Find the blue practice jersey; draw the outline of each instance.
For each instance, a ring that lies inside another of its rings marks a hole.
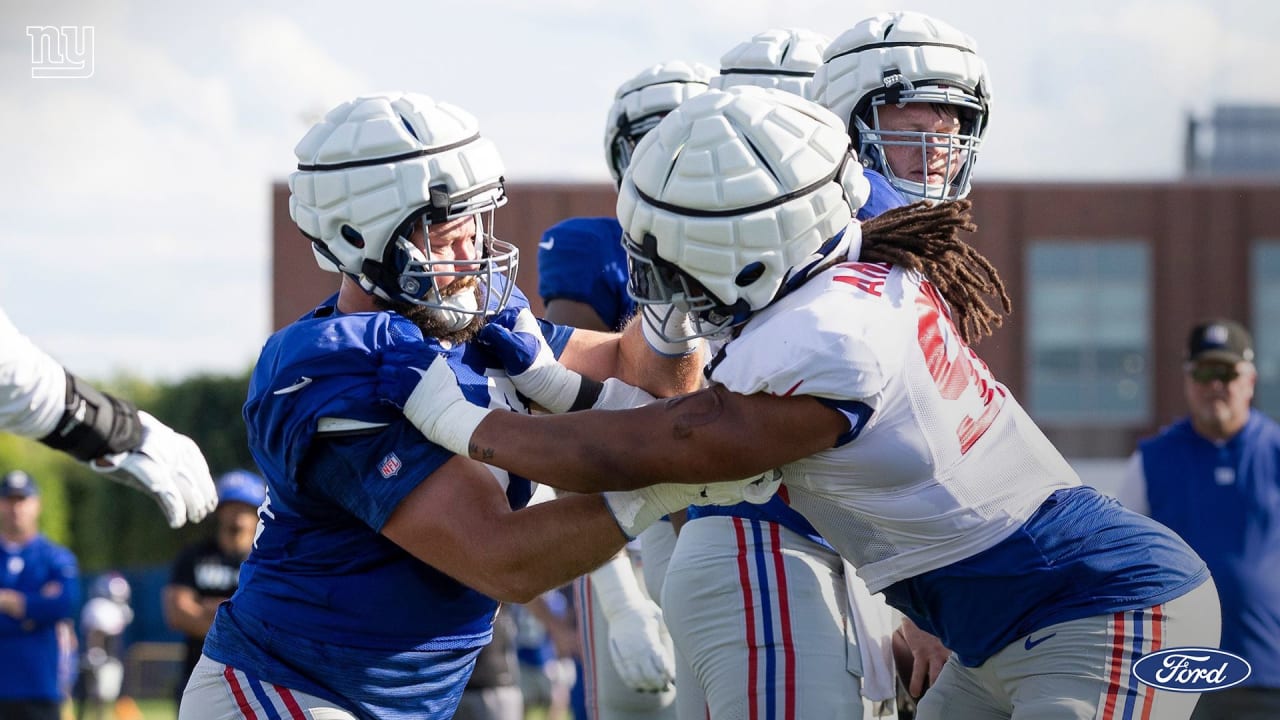
[[[527,410],[512,405],[517,395],[495,360],[472,344],[447,345],[423,337],[419,329],[401,315],[389,312],[338,314],[335,297],[268,340],[252,376],[244,412],[251,450],[268,483],[268,498],[259,511],[260,523],[253,550],[243,565],[237,593],[220,608],[205,646],[205,654],[258,679],[335,701],[364,717],[393,718],[451,717],[480,647],[489,642],[496,602],[418,560],[379,533],[392,512],[413,489],[453,456],[450,452],[425,439],[395,406],[379,401],[376,389],[379,365],[384,352],[421,352],[424,360],[443,353],[458,375],[464,395],[477,405]],[[524,507],[533,491],[530,481],[499,472],[504,477],[511,508]],[[573,330],[554,326],[548,339],[558,356]],[[349,421],[332,432],[317,430],[321,417]],[[515,289],[509,306],[527,307],[527,300]]]
[[[802,515],[786,505],[780,497],[775,497],[763,504],[742,503],[732,506],[690,506],[687,515],[688,519],[712,516],[731,516],[777,523],[827,548],[831,547]],[[894,208],[908,204],[899,192],[880,174],[864,167],[863,173],[871,185],[871,193],[868,200],[858,211],[856,216],[859,221],[865,221]]]
[[[60,653],[56,630],[57,621],[73,618],[74,603],[79,599],[79,575],[76,559],[70,551],[52,542],[44,535],[39,535],[23,545],[0,543],[0,589],[16,591],[25,597],[26,609],[23,619],[16,619],[6,613],[0,613],[0,700],[61,700],[58,674]]]
[[[1247,659],[1253,672],[1243,685],[1280,688],[1280,425],[1254,409],[1243,429],[1227,442],[1217,444],[1195,433],[1189,420],[1182,420],[1140,445],[1151,517],[1173,529],[1204,558],[1215,580],[1222,608],[1221,648]]]
[[[1204,562],[1168,528],[1085,486],[1055,491],[1016,532],[994,546],[965,559],[890,585],[884,592],[887,602],[911,618],[919,627],[936,636],[968,667],[976,667],[1018,638],[1053,624],[1108,613],[1138,609],[1169,601],[1193,589],[1210,577]],[[1004,579],[996,589],[991,578]]]
[[[545,231],[539,244],[538,261],[538,292],[545,303],[558,299],[577,301],[591,306],[607,327],[619,331],[636,310],[634,302],[627,293],[628,260],[622,241],[622,229],[617,220],[611,217],[568,218]]]

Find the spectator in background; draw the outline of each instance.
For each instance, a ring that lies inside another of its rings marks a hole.
[[[75,600],[79,595],[79,574],[76,560],[70,551],[54,543],[39,532],[38,525],[41,508],[37,485],[25,471],[13,470],[0,477],[0,592],[0,718],[7,720],[58,720],[64,691],[59,686],[59,655],[58,623],[71,618]]]
[[[174,693],[175,701],[180,700],[187,681],[201,654],[205,637],[212,623],[218,605],[237,590],[240,567],[252,548],[257,524],[257,510],[266,498],[266,483],[260,476],[246,470],[233,470],[220,476],[216,482],[218,504],[214,514],[216,525],[214,536],[186,547],[175,561],[170,581],[164,590],[163,607],[167,625],[186,636],[186,653],[183,671]]]
[[[131,588],[127,579],[118,572],[107,572],[98,577],[93,583],[89,599],[81,610],[80,627],[84,641],[76,698],[79,704],[77,718],[83,719],[92,709],[92,717],[101,720],[107,716],[106,708],[120,701],[131,706],[133,701],[121,697],[124,674],[124,632],[135,616],[131,605]],[[117,718],[122,714],[118,710],[112,714]]]
[[[1122,503],[1153,518],[1174,530],[1205,560],[1216,583],[1222,606],[1221,649],[1247,659],[1253,672],[1241,685],[1202,695],[1192,719],[1268,720],[1280,717],[1280,574],[1275,571],[1280,565],[1280,425],[1251,406],[1257,378],[1252,340],[1248,331],[1237,322],[1218,319],[1196,325],[1189,335],[1183,386],[1190,414],[1138,446],[1117,496]]]

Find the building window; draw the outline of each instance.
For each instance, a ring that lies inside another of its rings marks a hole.
[[[1151,278],[1148,245],[1137,241],[1033,241],[1029,247],[1027,288],[1029,301],[1027,371],[1029,397],[1028,410],[1036,420],[1054,425],[1126,426],[1146,424],[1152,412],[1148,360],[1151,349],[1149,313]]]
[[[1280,417],[1280,240],[1255,241],[1252,248],[1251,307],[1251,329],[1255,343],[1255,361],[1259,374],[1255,397],[1255,406],[1274,417]]]

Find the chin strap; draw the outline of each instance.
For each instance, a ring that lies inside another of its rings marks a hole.
[[[65,409],[54,430],[39,441],[85,462],[107,455],[128,452],[138,447],[142,441],[142,428],[136,407],[130,403],[100,391],[66,370]]]

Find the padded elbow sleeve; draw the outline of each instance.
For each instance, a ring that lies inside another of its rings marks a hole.
[[[39,440],[43,443],[85,462],[107,455],[126,452],[137,448],[142,439],[142,428],[136,408],[133,404],[102,392],[67,371],[65,409],[54,431]]]

